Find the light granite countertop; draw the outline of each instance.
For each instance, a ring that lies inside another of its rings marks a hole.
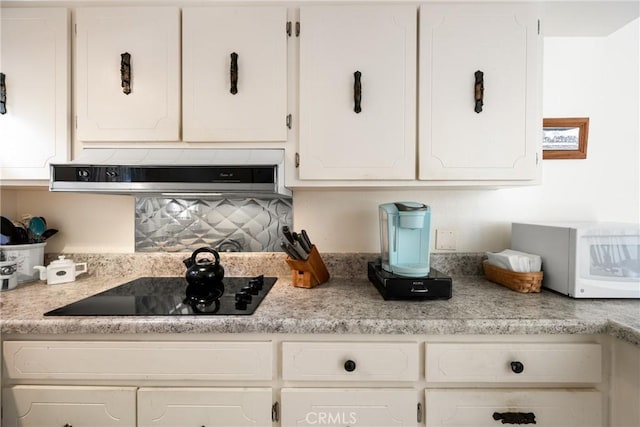
[[[150,317],[128,316],[96,317],[44,317],[43,313],[123,283],[144,274],[130,270],[128,274],[111,274],[107,271],[61,285],[47,285],[42,282],[24,284],[13,290],[0,293],[0,332],[4,334],[48,334],[221,333],[313,333],[336,334],[425,334],[434,335],[457,334],[608,334],[640,347],[640,300],[576,300],[544,290],[536,294],[521,294],[488,281],[479,275],[453,275],[453,297],[449,300],[415,301],[385,301],[371,283],[359,274],[353,277],[334,277],[328,282],[311,289],[296,288],[291,285],[283,259],[276,254],[266,261],[279,266],[266,274],[280,276],[276,284],[252,316],[182,316]],[[183,268],[174,263],[172,269],[166,269],[167,262],[158,260],[155,268],[149,269],[159,276]],[[227,270],[229,275],[246,275],[242,259]],[[366,256],[351,261],[362,264]],[[327,265],[335,265],[330,256]]]

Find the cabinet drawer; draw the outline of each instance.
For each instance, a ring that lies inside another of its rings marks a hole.
[[[2,425],[8,427],[59,427],[65,425],[74,426],[129,427],[135,425],[136,405],[136,389],[132,387],[29,386],[16,386],[3,389],[3,398],[2,402],[3,414]]]
[[[418,343],[336,343],[284,342],[282,348],[283,380],[312,381],[416,381],[419,375]]]
[[[138,393],[138,427],[213,426],[272,426],[272,390],[268,388],[139,388]]]
[[[115,342],[45,341],[6,341],[3,347],[3,354],[9,378],[18,379],[162,379],[189,380],[224,380],[228,381],[243,380],[271,380],[273,376],[272,355],[272,342]]]
[[[489,343],[467,344],[434,343],[426,345],[426,378],[428,382],[437,383],[464,382],[511,383],[516,382],[531,383],[597,383],[601,381],[601,348],[600,344],[512,343]]]
[[[495,427],[502,424],[534,424],[546,427],[593,427],[602,425],[602,398],[599,392],[583,390],[552,391],[548,390],[527,391],[519,390],[475,390],[427,390],[425,402],[426,422],[427,427],[452,426]]]
[[[284,388],[281,393],[282,409],[282,427],[312,425],[386,427],[391,426],[417,426],[418,394],[414,389],[290,389]]]

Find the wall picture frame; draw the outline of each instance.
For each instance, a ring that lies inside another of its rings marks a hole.
[[[543,118],[543,159],[587,159],[587,150],[589,119],[588,116],[579,118]]]

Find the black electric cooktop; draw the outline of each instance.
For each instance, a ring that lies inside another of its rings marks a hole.
[[[192,315],[252,315],[277,280],[273,277],[257,277],[225,277],[222,282],[225,291],[220,296],[220,288],[194,287],[188,284],[183,277],[143,277],[43,314],[47,316],[169,316]]]

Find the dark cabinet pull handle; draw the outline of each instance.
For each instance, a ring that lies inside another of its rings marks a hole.
[[[347,360],[344,365],[344,369],[348,372],[353,372],[356,368],[356,363],[352,360]]]
[[[6,90],[5,75],[4,73],[0,73],[0,114],[6,114],[7,110],[6,109]]]
[[[121,84],[123,93],[127,95],[131,93],[131,78],[132,74],[131,61],[131,55],[127,52],[121,54],[121,66],[120,70],[121,74]]]
[[[357,70],[354,74],[354,113],[361,113],[361,72]]]
[[[516,374],[519,374],[523,372],[524,370],[524,364],[518,361],[514,361],[510,363],[511,370]]]
[[[497,412],[493,412],[493,419],[497,421],[500,420],[502,424],[536,424],[535,414],[531,412],[526,413],[522,412],[505,412],[501,413]]]
[[[65,423],[63,427],[73,427],[71,424]]]
[[[230,76],[230,81],[231,85],[230,89],[230,93],[235,95],[238,91],[237,87],[238,79],[238,54],[234,51],[231,55]]]
[[[484,85],[483,76],[484,78],[484,73],[479,70],[475,72],[474,99],[475,99],[475,105],[474,112],[478,113],[482,112],[483,108]]]

